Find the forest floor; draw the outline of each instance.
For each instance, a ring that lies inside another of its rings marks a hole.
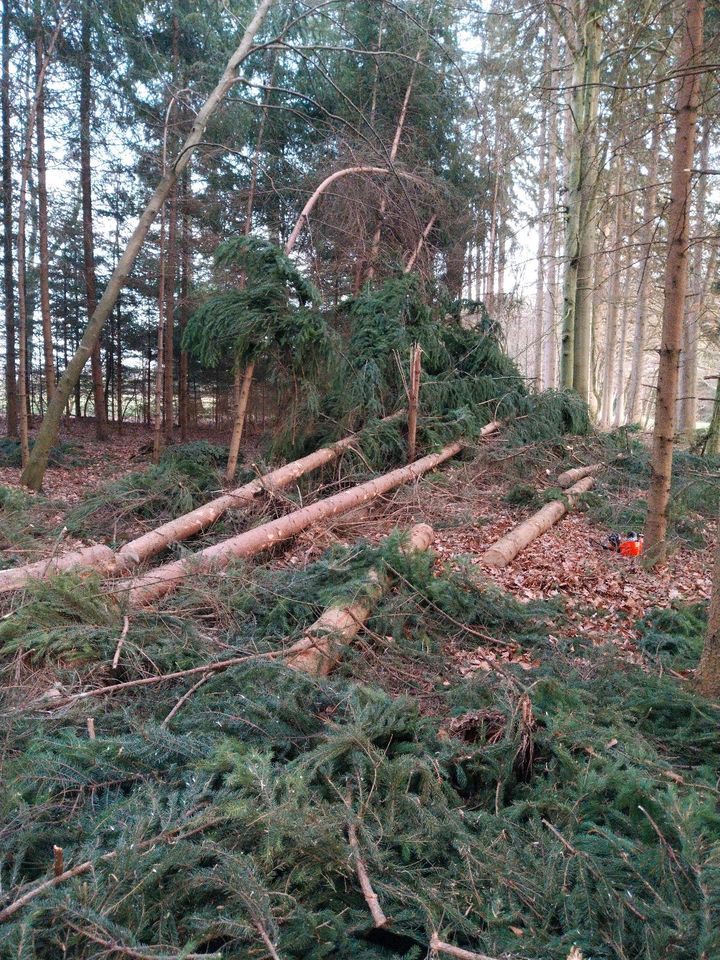
[[[605,549],[608,535],[615,527],[594,521],[588,511],[572,512],[526,548],[508,567],[499,570],[481,567],[483,551],[536,508],[510,505],[505,498],[520,477],[539,491],[552,485],[553,454],[533,458],[529,472],[523,467],[523,449],[503,455],[502,437],[484,446],[476,460],[452,463],[410,487],[404,486],[370,505],[303,532],[287,550],[281,550],[270,566],[299,568],[315,561],[332,545],[345,546],[362,539],[376,544],[396,528],[407,529],[415,523],[429,523],[434,529],[435,572],[472,570],[478,582],[492,582],[522,602],[552,599],[563,601],[564,617],[549,641],[581,635],[600,645],[611,642],[639,663],[637,623],[649,610],[708,601],[712,587],[712,531],[704,531],[705,547],[674,540],[666,563],[649,572],[639,560],[622,557]],[[44,522],[61,523],[64,512],[114,481],[148,468],[153,440],[152,430],[137,424],[126,425],[121,436],[114,429],[106,442],[95,439],[93,423],[79,423],[62,432],[60,440],[68,465],[54,465],[46,473],[43,495],[58,511],[44,514]],[[643,495],[641,488],[628,483],[612,495],[615,512]],[[475,661],[462,664],[463,673],[474,669],[489,670],[497,652],[480,644]],[[27,493],[20,483],[20,468],[0,466],[0,485]],[[199,426],[188,439],[220,444],[227,438],[224,431]],[[130,522],[124,532],[128,538],[156,525],[154,520]],[[95,540],[65,536],[63,551]],[[45,556],[40,544],[26,555],[28,560]],[[326,486],[306,493],[305,498],[334,492]]]
[[[447,955],[509,960],[647,960],[717,956],[720,941],[720,823],[717,816],[720,708],[695,695],[691,681],[704,634],[705,603],[710,594],[718,467],[680,452],[669,559],[653,571],[603,548],[609,533],[640,526],[647,479],[647,450],[633,438],[558,438],[553,444],[518,446],[500,434],[411,485],[305,532],[261,558],[191,578],[150,609],[127,609],[125,583],[67,574],[4,597],[0,625],[0,771],[1,912],[18,909],[0,935],[0,956],[181,956],[201,944],[220,952],[192,956],[302,960],[413,960],[444,955],[431,944],[444,939]],[[0,569],[90,543],[120,544],[218,493],[224,437],[199,430],[188,447],[171,447],[158,467],[150,467],[151,433],[138,427],[98,443],[87,426],[63,435],[41,496],[26,495],[16,466],[0,466]],[[328,678],[309,676],[284,665],[287,650],[329,605],[358,599],[378,564],[392,584]],[[608,462],[591,494],[502,571],[482,567],[486,547],[552,497],[559,471],[599,459]],[[219,523],[172,554],[211,543],[359,481],[367,467],[352,457]],[[422,522],[434,527],[431,556],[407,557],[389,534]],[[65,866],[90,865],[51,892],[45,886],[54,846],[65,850]],[[372,928],[366,880],[393,921],[389,931]],[[251,449],[242,477],[257,473]]]

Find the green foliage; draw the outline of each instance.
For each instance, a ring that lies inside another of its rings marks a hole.
[[[511,505],[523,507],[527,507],[534,506],[537,502],[537,491],[535,487],[529,484],[520,483],[514,486],[502,497],[503,501]]]
[[[48,467],[57,466],[70,467],[83,465],[86,461],[82,448],[74,443],[61,441],[52,448],[48,460]],[[19,439],[3,436],[0,440],[0,467],[21,467],[21,448]]]
[[[298,373],[312,366],[327,346],[328,334],[323,318],[315,309],[318,293],[280,248],[259,237],[241,236],[220,243],[215,256],[216,272],[232,272],[234,284],[231,288],[214,294],[197,309],[189,320],[184,333],[183,347],[193,353],[205,366],[216,367],[229,357],[236,368],[271,354]],[[237,279],[239,273],[244,274],[244,283],[240,285]]]
[[[646,652],[677,669],[694,668],[699,661],[703,646],[707,627],[707,604],[693,604],[666,608],[654,608],[645,615],[637,626],[640,634],[639,645]]]
[[[168,725],[161,722],[196,678],[133,691],[39,719],[24,711],[9,714],[0,805],[3,822],[2,890],[46,877],[53,843],[63,846],[68,864],[91,858],[94,870],[43,894],[6,925],[5,945],[37,957],[54,956],[62,945],[81,960],[100,956],[99,938],[150,955],[158,947],[180,957],[183,950],[246,960],[264,950],[263,932],[287,960],[423,958],[432,929],[459,947],[496,956],[517,954],[519,927],[528,960],[565,960],[574,943],[589,957],[615,959],[621,937],[624,957],[652,960],[670,953],[684,960],[717,952],[720,908],[720,819],[715,808],[719,710],[673,680],[635,667],[608,650],[566,641],[547,647],[547,630],[559,613],[549,604],[522,605],[496,590],[477,588],[476,571],[434,575],[432,556],[404,556],[397,536],[386,545],[336,548],[305,570],[263,568],[251,584],[240,569],[226,577],[229,633],[218,656],[255,655],[233,669],[208,676]],[[409,679],[394,695],[378,688],[367,643],[338,677],[320,681],[256,656],[297,638],[325,605],[358,596],[369,565],[392,574],[396,587],[374,610],[367,637],[383,643],[383,682]],[[69,637],[79,638],[102,663],[119,631],[120,609],[98,593],[98,584],[66,577],[34,586],[4,629],[5,651],[29,648],[22,635],[47,634],[31,642],[35,657],[66,658]],[[132,676],[150,661],[165,671],[184,641],[170,629],[191,592],[157,615],[134,615],[123,659]],[[479,673],[446,687],[447,645],[474,652],[479,635],[521,644],[542,662],[529,676],[510,665],[501,673]],[[376,937],[356,876],[346,828],[355,822],[362,858],[385,912],[394,919],[391,934]],[[651,611],[641,626],[646,635],[692,635],[701,625],[701,611]],[[199,637],[185,639],[185,664],[212,660]],[[84,733],[88,708],[95,717],[96,741]],[[137,643],[148,659],[128,659]],[[107,640],[91,641],[93,628]]]

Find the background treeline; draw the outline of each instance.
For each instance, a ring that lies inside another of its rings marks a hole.
[[[537,387],[575,386],[606,426],[652,417],[662,294],[681,4],[578,1],[572,3],[364,2],[309,6],[284,0],[272,7],[252,53],[155,223],[67,410],[70,417],[96,416],[101,434],[107,421],[151,421],[160,409],[165,441],[208,419],[224,425],[240,386],[231,358],[209,367],[183,349],[182,334],[190,316],[217,286],[212,259],[219,242],[252,232],[285,247],[307,200],[328,175],[349,168],[362,168],[331,183],[297,236],[293,254],[329,313],[369,280],[381,281],[409,267],[456,298],[482,300],[503,329],[509,351]],[[39,417],[155,183],[174,158],[255,5],[125,2],[3,3],[4,402],[8,433],[17,434],[19,405]],[[720,339],[715,291],[718,196],[712,175],[697,173],[692,191],[690,279],[684,330],[678,424],[689,435],[710,418]],[[710,70],[703,76],[696,170],[716,167],[717,80]],[[271,420],[282,403],[277,368],[260,362],[249,399],[248,427]],[[706,62],[716,58],[717,9],[711,2],[706,10]]]

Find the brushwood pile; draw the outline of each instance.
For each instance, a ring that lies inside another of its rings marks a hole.
[[[720,956],[720,710],[676,676],[697,664],[708,611],[703,603],[648,611],[640,624],[641,662],[586,635],[557,639],[566,616],[560,599],[522,603],[483,580],[474,566],[438,566],[432,553],[407,555],[400,530],[379,545],[367,539],[331,547],[314,563],[234,563],[222,577],[196,575],[157,608],[128,612],[123,587],[71,572],[38,583],[6,600],[0,627],[0,765],[0,958],[221,958],[225,960],[423,960],[437,941],[496,960],[695,960]],[[287,458],[358,429],[360,439],[334,479],[345,484],[404,462],[404,423],[379,421],[404,406],[409,348],[417,341],[424,352],[418,448],[425,453],[460,435],[472,440],[489,420],[504,419],[502,451],[512,453],[517,475],[543,449],[563,458],[579,434],[585,455],[602,455],[614,465],[581,508],[609,522],[617,520],[617,490],[643,485],[648,463],[641,443],[628,432],[602,439],[591,437],[587,410],[573,394],[530,395],[486,314],[443,301],[420,290],[414,277],[399,277],[340,306],[345,349],[331,351],[296,399],[287,428],[268,445],[265,456]],[[37,530],[50,516],[77,536],[114,542],[212,497],[219,487],[224,450],[202,443],[170,449],[158,465],[130,474],[65,512],[56,504],[0,489],[2,564],[13,565],[57,541],[58,529]],[[334,673],[321,679],[288,668],[281,655],[329,607],[361,596],[372,568],[393,584]],[[717,465],[681,455],[674,536],[697,537]],[[499,650],[510,646],[534,662],[532,672],[513,661],[464,676],[457,658],[478,648],[479,636]],[[367,877],[389,923],[375,927],[361,876]],[[230,518],[203,536],[218,539],[258,517]],[[277,510],[314,494],[318,477],[305,479]],[[159,677],[104,695],[73,699],[76,694]]]

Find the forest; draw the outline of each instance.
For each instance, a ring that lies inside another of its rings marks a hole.
[[[720,0],[2,0],[2,254],[0,386],[0,960],[720,960]]]

